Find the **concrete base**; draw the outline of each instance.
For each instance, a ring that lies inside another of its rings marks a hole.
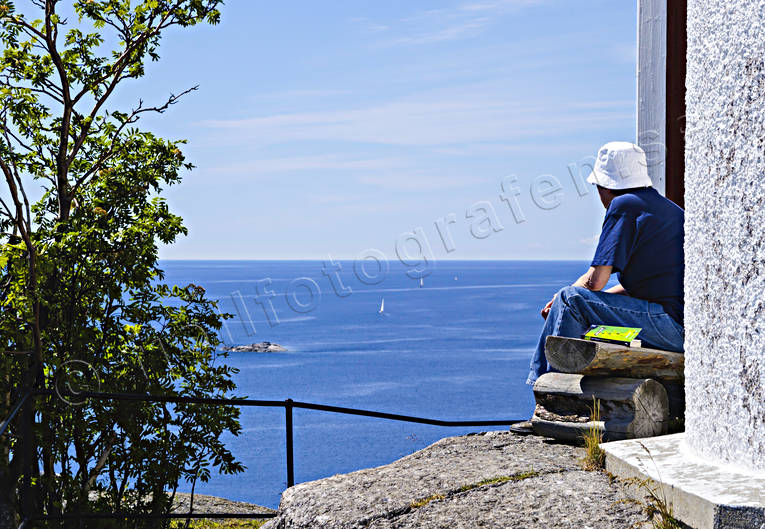
[[[749,473],[728,467],[714,465],[697,457],[686,448],[684,438],[684,433],[653,438],[612,442],[601,445],[606,452],[606,470],[620,478],[650,478],[660,487],[657,492],[659,497],[666,497],[667,503],[672,506],[674,517],[695,529],[765,529],[765,474]],[[633,487],[633,493],[643,495]]]

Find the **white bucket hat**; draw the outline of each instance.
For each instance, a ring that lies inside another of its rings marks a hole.
[[[642,148],[630,142],[608,142],[599,149],[593,169],[587,180],[590,184],[595,184],[607,189],[616,190],[652,186],[652,182],[648,176],[646,156]]]

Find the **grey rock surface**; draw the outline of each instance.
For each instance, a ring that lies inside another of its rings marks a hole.
[[[234,513],[263,514],[274,513],[272,509],[249,503],[230,500],[214,496],[195,494],[193,504],[193,512],[198,513]],[[189,513],[191,495],[187,493],[176,493],[173,504],[173,512],[178,513]]]
[[[550,442],[539,437],[520,437],[507,432],[488,433],[443,439],[427,448],[384,466],[297,485],[283,492],[277,518],[263,526],[269,529],[326,528],[424,528],[493,527],[627,529],[646,519],[640,507],[629,501],[619,485],[613,484],[604,473],[582,471],[579,462],[584,452],[579,448]],[[505,481],[487,484],[480,482],[504,477]]]

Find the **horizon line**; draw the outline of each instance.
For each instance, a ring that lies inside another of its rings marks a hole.
[[[160,258],[159,261],[213,261],[242,262],[290,261],[301,262],[324,262],[327,258],[317,258],[313,257],[299,258],[286,258],[270,257],[268,258]],[[589,261],[591,258],[465,258],[461,259],[449,258],[430,259],[434,262],[450,261],[454,262],[475,261],[495,261],[499,262],[514,261]],[[332,261],[353,261],[358,260],[355,258],[341,257],[339,258],[333,257]],[[400,259],[385,259],[386,262],[400,262]]]

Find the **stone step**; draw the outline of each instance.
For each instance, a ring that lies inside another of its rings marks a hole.
[[[619,441],[601,444],[601,448],[606,452],[606,469],[618,478],[635,480],[644,483],[628,489],[632,495],[639,498],[645,496],[647,486],[672,509],[673,516],[694,529],[765,529],[765,473],[750,472],[722,465],[717,465],[692,454],[685,444],[685,433],[647,439]]]

